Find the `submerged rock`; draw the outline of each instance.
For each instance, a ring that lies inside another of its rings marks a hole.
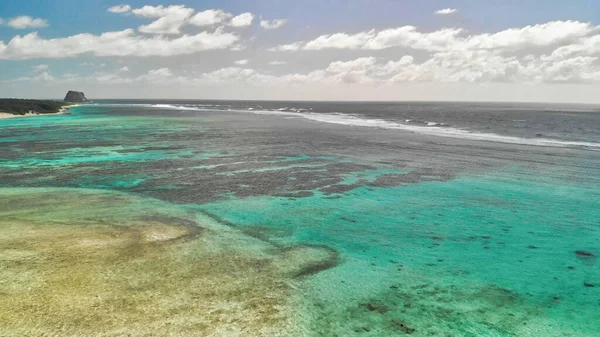
[[[374,303],[364,303],[359,306],[366,308],[369,311],[373,312],[377,312],[381,314],[384,314],[388,312],[389,310],[389,308],[385,305],[381,305]]]
[[[402,331],[407,334],[411,334],[415,332],[416,329],[409,326],[399,321],[395,320],[393,320],[392,323],[395,328]]]
[[[88,102],[88,100],[83,92],[71,91],[69,91],[66,95],[64,101],[67,102],[81,103],[82,102]]]
[[[578,249],[575,253],[577,256],[582,257],[596,257],[593,253],[585,251],[579,250]]]

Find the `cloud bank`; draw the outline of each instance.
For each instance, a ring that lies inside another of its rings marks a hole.
[[[53,59],[75,57],[158,57],[165,58],[218,50],[227,55],[219,66],[197,72],[181,69],[162,60],[143,69],[120,64],[110,71],[110,65],[94,75],[52,74],[44,64],[28,68],[20,82],[69,83],[80,81],[108,84],[193,85],[229,84],[268,85],[328,84],[341,86],[358,84],[376,87],[404,83],[569,83],[573,84],[600,82],[600,27],[588,22],[570,21],[555,21],[506,29],[494,32],[473,33],[463,28],[453,27],[427,31],[411,25],[353,32],[337,32],[313,36],[301,41],[278,40],[284,44],[256,43],[257,37],[280,35],[263,30],[275,30],[287,24],[287,19],[261,20],[257,25],[263,29],[250,30],[258,15],[248,12],[235,14],[219,9],[196,10],[183,5],[133,7],[124,4],[108,8],[108,12],[126,15],[143,23],[137,27],[98,34],[83,33],[64,37],[44,38],[36,32],[15,36],[7,42],[0,41],[0,60]],[[23,16],[0,22],[17,29],[47,27],[47,20]],[[436,11],[437,16],[459,13],[457,9],[447,8]],[[340,52],[334,60],[320,56]],[[302,68],[292,69],[299,64],[298,59],[302,60]],[[267,58],[260,59],[268,49]]]
[[[236,34],[224,32],[221,28],[210,32],[203,32],[193,35],[183,35],[170,39],[166,39],[159,35],[149,36],[137,35],[133,29],[127,29],[122,31],[108,32],[100,35],[86,34],[80,34],[64,38],[46,39],[39,37],[36,32],[21,36],[16,36],[7,45],[0,41],[0,59],[16,60],[42,58],[58,58],[73,57],[82,55],[105,56],[164,56],[185,55],[207,50],[224,49],[233,46],[240,38]]]
[[[447,28],[429,32],[423,32],[412,26],[406,26],[381,30],[374,30],[364,31],[352,34],[344,33],[337,33],[322,35],[307,42],[301,41],[278,46],[272,49],[280,51],[315,50],[333,49],[378,50],[399,47],[430,51],[469,50],[512,50],[525,49],[529,47],[542,47],[565,43],[573,43],[593,33],[598,33],[599,28],[588,23],[573,21],[554,21],[548,23],[508,29],[496,33],[470,34],[465,30],[460,28]]]

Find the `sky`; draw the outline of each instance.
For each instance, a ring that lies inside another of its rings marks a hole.
[[[106,98],[292,100],[496,101],[600,103],[600,0],[486,0],[302,0],[264,0],[148,1],[0,0],[0,97],[39,98],[62,98],[68,90],[84,91],[90,99]]]

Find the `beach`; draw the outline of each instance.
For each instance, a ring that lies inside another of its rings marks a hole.
[[[30,117],[48,115],[54,115],[67,114],[70,107],[71,108],[77,106],[75,105],[71,105],[62,108],[57,111],[58,112],[52,113],[43,113],[45,114],[37,113],[27,113],[23,115],[16,114],[5,112],[0,112],[0,119],[15,118],[26,117]]]

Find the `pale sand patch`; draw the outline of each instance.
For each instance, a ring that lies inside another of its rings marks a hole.
[[[39,113],[27,113],[23,115],[18,115],[10,113],[4,112],[0,112],[0,119],[16,118],[27,117],[43,116],[48,115],[58,115],[67,114],[70,108],[74,108],[80,105],[75,104],[77,105],[71,105],[60,108],[58,112],[54,113],[41,114]]]
[[[236,229],[199,215],[153,199],[144,199],[121,193],[67,189],[0,189],[0,269],[4,277],[0,278],[0,324],[3,336],[303,336],[292,332],[296,329],[293,295],[300,277],[331,267],[337,260],[337,253],[322,247],[301,246],[285,248],[245,235]]]
[[[18,115],[4,112],[0,112],[0,119],[17,118],[24,117],[39,116],[39,114],[29,114],[29,113],[22,115]]]

